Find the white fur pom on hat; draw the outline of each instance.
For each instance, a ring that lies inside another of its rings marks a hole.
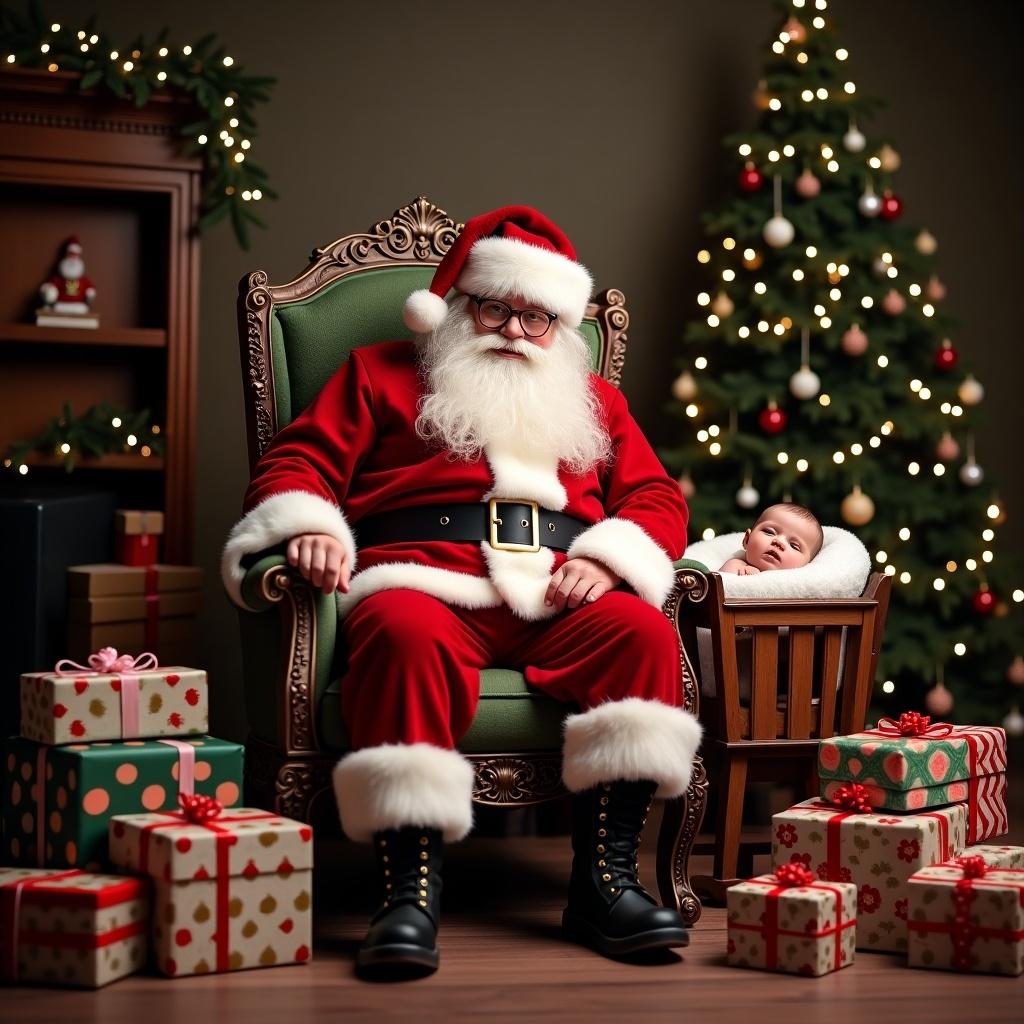
[[[402,315],[406,324],[415,333],[427,333],[439,327],[447,313],[446,295],[453,287],[467,293],[502,298],[515,294],[557,315],[561,321],[574,328],[582,321],[594,286],[589,271],[577,262],[574,248],[563,232],[543,214],[527,206],[508,206],[481,215],[467,222],[449,251],[438,266],[430,287],[413,292],[406,301]]]

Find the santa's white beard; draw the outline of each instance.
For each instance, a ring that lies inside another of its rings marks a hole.
[[[78,256],[67,256],[60,260],[58,267],[58,272],[64,279],[71,280],[76,280],[82,277],[84,270],[84,260]]]
[[[600,404],[589,383],[590,353],[580,334],[555,322],[553,343],[545,350],[525,339],[511,340],[497,333],[477,334],[468,299],[454,299],[444,322],[437,330],[418,339],[425,389],[416,423],[417,433],[425,439],[438,441],[457,456],[468,461],[480,456],[487,445],[498,444],[532,454],[555,455],[571,473],[582,473],[610,457],[610,441],[600,417]],[[526,358],[516,359],[492,354],[498,348],[519,352]]]

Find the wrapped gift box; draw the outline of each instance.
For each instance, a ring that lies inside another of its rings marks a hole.
[[[142,668],[136,666],[124,671],[73,671],[25,673],[21,678],[21,736],[49,745],[101,740],[202,734],[208,730],[208,697],[206,672],[179,666]]]
[[[1017,976],[1024,973],[1024,870],[991,868],[979,863],[980,858],[964,857],[955,862],[924,868],[909,879],[908,966]]]
[[[11,983],[38,982],[46,984],[98,988],[138,970],[147,962],[149,879],[96,874],[78,870],[60,871],[0,867],[0,977]]]
[[[242,794],[243,748],[238,744],[205,736],[183,739],[108,741],[52,747],[19,737],[9,738],[6,743],[3,811],[4,859],[19,865],[100,869],[107,863],[107,826],[112,815],[175,809],[179,791],[202,793],[218,799],[226,806],[237,805]]]
[[[812,873],[799,866],[790,864],[782,868],[777,875],[764,875],[730,887],[727,892],[728,960],[730,965],[814,976],[821,976],[853,963],[856,940],[857,886],[852,883],[814,881]]]
[[[155,888],[153,938],[156,964],[163,973],[177,977],[203,973],[307,962],[312,954],[312,830],[308,825],[256,809],[239,808],[205,817],[209,810],[197,812],[187,807],[178,813],[119,816],[110,822],[110,854],[118,867],[152,876]]]
[[[187,664],[195,662],[197,616],[201,603],[202,570],[192,566],[153,565],[141,567],[112,564],[75,566],[68,570],[68,648],[72,658],[81,661],[91,652],[106,647],[132,651],[150,651],[166,664]]]
[[[164,515],[159,511],[128,510],[118,509],[115,515],[115,558],[120,563],[131,566],[149,566],[159,561],[160,539],[164,531]]]
[[[876,814],[844,810],[818,800],[807,800],[773,816],[773,863],[776,867],[794,861],[813,871],[821,880],[852,882],[858,886],[857,949],[904,952],[906,948],[907,880],[917,870],[960,854],[965,846],[967,808],[962,804],[911,815]]]
[[[1024,869],[1024,847],[1004,845],[973,845],[965,848],[962,856],[981,856],[988,867],[1010,869]]]
[[[827,739],[819,744],[818,765],[822,796],[829,800],[842,783],[857,783],[866,787],[870,803],[875,809],[906,812],[966,801],[969,808],[968,843],[977,843],[1006,833],[1008,826],[1006,803],[1006,739],[1004,729],[996,727],[931,725],[928,719],[910,712],[898,721],[883,718],[876,729]]]

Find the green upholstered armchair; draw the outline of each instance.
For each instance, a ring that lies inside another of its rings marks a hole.
[[[256,271],[241,280],[238,310],[250,466],[254,465],[279,429],[304,409],[353,348],[369,343],[410,337],[401,319],[404,300],[415,289],[428,287],[434,270],[463,227],[422,196],[365,233],[348,235],[313,251],[308,267],[289,284],[270,286],[265,273]],[[311,587],[279,554],[266,554],[248,567],[241,591],[252,612],[240,612],[247,711],[250,728],[246,758],[248,802],[334,831],[338,829],[331,778],[332,767],[350,746],[341,717],[338,685],[346,652],[340,648],[336,599]],[[459,749],[476,768],[475,803],[510,807],[531,804],[562,795],[560,754],[562,721],[570,708],[527,688],[522,673],[498,666],[481,672],[481,698],[476,716]],[[658,846],[658,884],[664,904],[678,907],[688,924],[699,918],[701,907],[689,884],[689,854],[703,817],[707,783],[700,758],[687,794],[666,804]],[[593,349],[595,370],[617,385],[623,366],[628,319],[621,292],[608,289],[591,303],[581,330]],[[701,600],[706,590],[705,576],[683,561],[677,565],[676,585],[664,609],[679,631],[678,613],[688,600]],[[685,707],[697,714],[699,696],[687,654],[680,642]]]

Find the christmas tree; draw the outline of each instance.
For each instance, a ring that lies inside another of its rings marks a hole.
[[[697,298],[700,314],[685,331],[686,352],[672,390],[681,423],[678,445],[662,451],[691,507],[691,540],[748,528],[762,507],[787,499],[809,506],[823,523],[851,528],[867,546],[877,569],[892,576],[893,590],[875,690],[875,710],[886,715],[921,707],[942,718],[981,723],[1004,721],[1010,731],[1024,731],[1019,710],[1024,671],[1019,574],[998,546],[997,533],[1007,514],[974,449],[974,433],[984,393],[957,341],[956,324],[943,308],[945,289],[937,273],[937,240],[925,229],[904,224],[895,180],[901,160],[891,139],[869,135],[868,122],[882,102],[859,93],[825,0],[777,2],[779,16],[754,100],[760,112],[754,129],[725,139],[732,195],[723,205],[705,216],[707,243],[697,257],[708,282]]]

